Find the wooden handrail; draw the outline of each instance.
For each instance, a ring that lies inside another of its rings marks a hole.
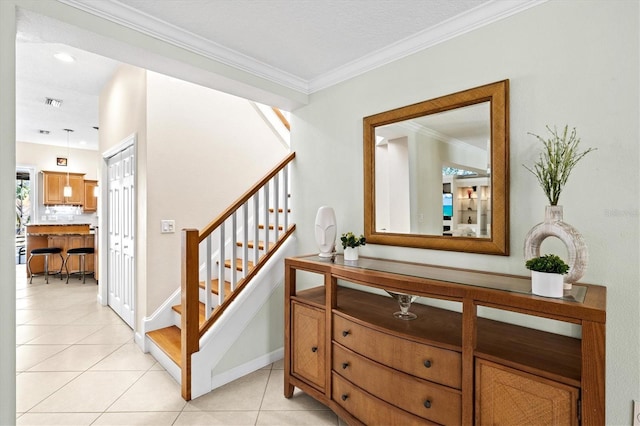
[[[290,124],[286,118],[278,108],[274,107],[272,107],[272,109],[273,111],[280,120],[285,127],[290,131]]]
[[[219,216],[207,225],[199,234],[199,242],[201,242],[216,229],[222,224],[237,210],[262,188],[267,183],[288,164],[295,158],[295,152],[292,152],[268,173],[265,177],[255,184],[237,200],[220,214]]]

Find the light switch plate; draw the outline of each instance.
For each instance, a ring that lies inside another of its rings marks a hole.
[[[640,401],[634,399],[633,404],[633,426],[640,426]]]
[[[161,233],[175,233],[175,220],[161,220]]]

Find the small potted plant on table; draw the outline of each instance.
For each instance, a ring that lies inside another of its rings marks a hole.
[[[358,260],[358,247],[366,244],[366,238],[361,234],[358,238],[353,232],[342,233],[341,239],[342,245],[344,249],[344,261],[353,261]]]
[[[532,258],[526,261],[525,265],[527,269],[531,270],[532,282],[532,293],[538,295],[549,297],[562,297],[564,288],[563,275],[567,274],[569,267],[561,258],[556,255],[550,254]]]

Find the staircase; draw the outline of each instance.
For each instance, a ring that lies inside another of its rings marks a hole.
[[[188,400],[213,390],[212,369],[273,292],[284,280],[283,258],[293,254],[294,238],[289,239],[296,227],[290,221],[288,171],[296,153],[292,153],[219,216],[202,230],[186,229],[182,230],[182,285],[146,322],[145,347],[181,385],[183,399]]]

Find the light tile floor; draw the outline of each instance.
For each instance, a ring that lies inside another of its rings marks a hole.
[[[26,279],[24,265],[16,267],[17,287],[17,425],[343,425],[342,421],[329,409],[298,390],[290,400],[283,397],[283,365],[280,361],[248,375],[187,403],[181,398],[179,385],[150,355],[144,354],[133,341],[133,332],[112,310],[97,303],[97,287],[92,279],[83,284],[73,278],[68,285],[52,277],[48,286],[42,277],[35,277],[31,286]]]

